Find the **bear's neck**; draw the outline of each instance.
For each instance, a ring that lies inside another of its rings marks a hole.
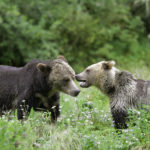
[[[35,69],[34,75],[33,86],[34,92],[44,93],[42,92],[47,93],[49,90],[50,92],[51,87],[48,83],[48,75],[44,75],[40,72],[36,70]]]
[[[114,83],[111,85],[113,86],[106,90],[108,91],[107,93],[109,97],[112,97],[117,94],[123,91],[124,91],[124,94],[125,92],[127,96],[129,92],[130,94],[131,92],[131,94],[135,92],[133,92],[136,88],[136,82],[132,74],[126,71],[119,71],[121,72],[116,72],[115,77]],[[111,88],[113,88],[113,92],[112,90]]]
[[[112,97],[112,96],[116,95],[116,92],[118,95],[118,91],[126,89],[129,87],[133,85],[134,87],[136,83],[135,84],[135,80],[132,74],[126,71],[117,71],[115,74],[114,79],[110,79],[110,77],[106,78],[102,84],[102,85],[103,86],[99,87],[103,93],[107,95],[108,97]]]
[[[115,85],[116,80],[115,82],[117,74],[118,74],[121,72],[117,69],[113,70],[112,72],[112,70],[108,71],[106,75],[104,76],[103,76],[102,80],[99,81],[100,84],[99,85],[100,90],[105,94],[110,97],[110,96],[114,94],[116,89],[116,83]]]
[[[109,82],[108,80],[103,84],[103,88],[101,88],[101,91],[109,97],[111,97],[111,94],[112,96],[115,92],[115,84],[114,86],[113,82]]]

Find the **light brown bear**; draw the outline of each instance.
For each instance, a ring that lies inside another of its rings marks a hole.
[[[102,61],[100,62],[92,65],[88,67],[82,72],[80,74],[76,75],[76,79],[81,82],[80,86],[84,88],[87,88],[93,85],[100,89],[100,90],[110,98],[110,101],[111,111],[115,126],[117,129],[126,128],[127,128],[126,120],[128,115],[126,110],[133,107],[138,108],[139,104],[150,104],[150,81],[146,81],[139,79],[134,78],[132,74],[126,71],[121,71],[115,67],[114,68],[115,62],[113,61]]]

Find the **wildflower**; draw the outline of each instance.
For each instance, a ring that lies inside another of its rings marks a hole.
[[[126,133],[128,133],[129,130],[127,129],[123,131]]]
[[[22,100],[23,104],[25,101],[26,100]]]
[[[68,99],[64,99],[64,102],[68,102],[70,100]]]
[[[89,115],[87,115],[87,119],[91,118],[91,116]]]
[[[90,122],[91,125],[93,125],[93,122]]]
[[[87,95],[87,98],[90,98],[90,95]]]
[[[98,145],[101,144],[99,140],[97,143]]]
[[[53,106],[52,109],[56,108],[56,106]]]
[[[42,146],[38,143],[33,143],[33,146],[38,147]]]

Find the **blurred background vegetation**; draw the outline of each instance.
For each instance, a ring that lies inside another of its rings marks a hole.
[[[23,1],[19,0],[1,0],[0,3],[0,64],[19,66],[23,65],[31,59],[46,59],[55,58],[59,55],[64,55],[76,71],[79,71],[88,65],[104,59],[107,60],[113,59],[121,66],[127,68],[131,65],[136,65],[150,67],[150,0],[27,0]]]

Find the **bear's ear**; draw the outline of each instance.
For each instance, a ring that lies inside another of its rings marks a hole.
[[[38,63],[36,67],[37,67],[38,70],[45,74],[50,72],[51,70],[50,66],[47,65],[43,63]]]
[[[115,61],[108,61],[103,63],[103,68],[107,70],[109,69],[113,69],[111,68],[115,65]]]
[[[65,57],[61,55],[62,56],[58,56],[57,59],[60,59],[66,62],[67,62],[67,61]]]

